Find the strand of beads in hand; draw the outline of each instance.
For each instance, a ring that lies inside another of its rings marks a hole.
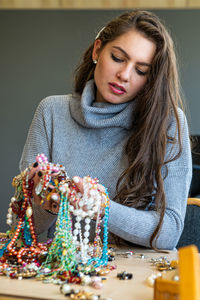
[[[108,212],[106,214],[106,222],[104,222],[104,228],[103,232],[105,243],[103,241],[103,249],[106,249],[102,251],[102,244],[100,237],[101,227],[102,218],[105,212],[106,207],[109,208],[109,199],[106,191],[104,187],[98,183],[98,179],[92,179],[89,175],[82,178],[75,176],[72,181],[69,185],[68,199],[70,203],[69,207],[69,211],[75,216],[75,220],[73,228],[73,241],[77,248],[80,248],[81,263],[85,263],[95,257],[96,263],[101,264],[106,264],[107,259],[107,224]],[[91,225],[90,224],[92,219],[96,221],[95,232],[95,237],[92,246],[89,243],[90,229]],[[103,256],[105,259],[101,260],[100,257],[102,256],[102,252],[104,251]],[[81,227],[84,227],[84,230],[81,230]]]

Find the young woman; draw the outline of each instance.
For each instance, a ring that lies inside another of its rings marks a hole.
[[[124,14],[108,23],[100,32],[92,44],[85,53],[82,62],[76,71],[75,82],[75,91],[74,95],[54,96],[46,98],[39,104],[30,128],[20,164],[22,170],[32,163],[38,153],[44,153],[50,161],[64,165],[70,178],[76,176],[74,181],[81,191],[82,177],[88,175],[99,180],[108,190],[110,199],[109,230],[112,235],[122,240],[149,247],[156,247],[160,249],[173,249],[176,245],[183,230],[187,199],[191,178],[191,154],[187,123],[183,112],[180,108],[181,104],[176,58],[171,37],[165,28],[156,16],[149,12],[143,11],[133,11]],[[52,236],[55,226],[57,208],[51,203],[51,207],[41,207],[35,197],[34,206],[34,212],[35,224],[38,235],[48,229],[48,236]],[[38,177],[38,167],[35,167],[34,177]]]

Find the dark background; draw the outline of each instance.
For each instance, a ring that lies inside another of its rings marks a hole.
[[[123,10],[34,10],[0,10],[0,120],[1,124],[0,139],[0,162],[1,166],[0,179],[1,206],[0,213],[0,232],[8,229],[6,222],[6,216],[10,198],[14,192],[11,183],[13,177],[19,173],[18,165],[30,124],[35,110],[40,100],[48,95],[70,93],[72,90],[73,72],[84,50],[94,39],[98,31],[112,18],[124,12]],[[200,85],[200,41],[199,37],[200,19],[200,10],[153,10],[167,26],[175,40],[180,66],[181,82],[186,101],[187,113],[191,134],[200,134],[200,103],[199,99]]]

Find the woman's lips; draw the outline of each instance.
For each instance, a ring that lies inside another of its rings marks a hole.
[[[121,86],[115,83],[109,83],[109,86],[113,93],[118,94],[116,95],[121,95],[127,92],[126,91],[122,86]]]

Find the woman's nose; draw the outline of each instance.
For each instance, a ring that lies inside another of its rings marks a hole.
[[[128,82],[130,80],[131,72],[131,67],[129,66],[124,66],[119,70],[118,70],[117,74],[117,78],[118,78],[122,81],[124,82]]]

